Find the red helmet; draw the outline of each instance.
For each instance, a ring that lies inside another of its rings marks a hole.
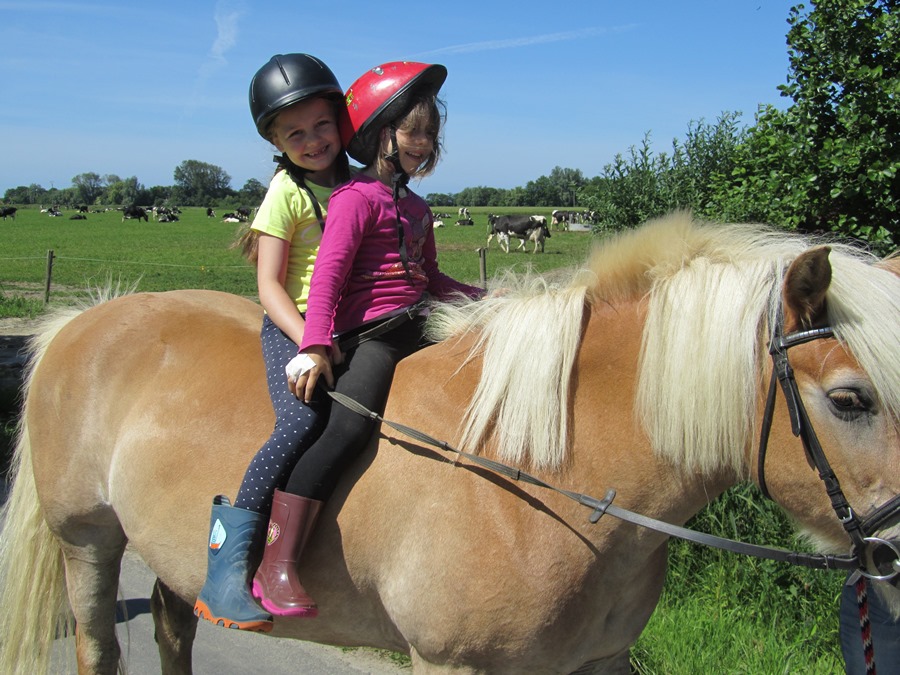
[[[418,96],[436,95],[446,78],[447,70],[443,65],[405,62],[388,62],[369,70],[352,84],[345,94],[348,115],[341,117],[341,140],[349,155],[366,166],[373,161],[377,152],[379,131],[382,127],[403,115]]]

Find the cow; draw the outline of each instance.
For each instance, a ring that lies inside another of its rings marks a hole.
[[[248,207],[240,207],[236,209],[237,215],[245,220],[249,219],[251,211]]]
[[[16,215],[17,209],[16,207],[0,207],[0,215],[5,221],[9,217],[15,219]]]
[[[443,220],[434,220],[433,224],[433,228],[440,228],[444,227],[444,223]]]
[[[539,249],[544,252],[544,240],[550,237],[550,232],[547,226],[545,217],[541,216],[513,215],[496,215],[490,214],[488,218],[491,231],[487,240],[486,247],[495,236],[501,248],[509,253],[509,241],[511,236],[520,239],[520,244],[517,250],[526,248],[526,242],[532,240],[535,244],[534,254]]]
[[[123,222],[127,219],[136,219],[140,221],[142,219],[147,222],[149,222],[149,217],[144,208],[133,205],[124,208],[122,222]]]
[[[87,220],[87,216],[82,213],[77,213],[70,216],[68,220]]]
[[[474,226],[474,221],[470,218],[461,218],[456,221],[455,226]]]
[[[470,217],[469,209],[466,207],[460,207],[458,210],[458,215],[459,219],[469,219]]]
[[[216,216],[215,211],[211,208],[208,207],[206,210],[206,214],[208,218]]]

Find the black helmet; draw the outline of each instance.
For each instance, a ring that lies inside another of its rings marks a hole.
[[[268,140],[266,130],[273,117],[283,109],[295,103],[314,96],[329,95],[340,101],[343,97],[343,91],[332,71],[319,59],[310,55],[297,53],[273,56],[254,76],[250,84],[249,95],[250,110],[257,129],[261,136]]]

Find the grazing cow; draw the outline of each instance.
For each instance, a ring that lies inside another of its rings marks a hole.
[[[519,249],[525,249],[527,241],[532,240],[535,244],[534,254],[540,248],[542,253],[544,249],[544,239],[551,237],[547,226],[545,217],[541,216],[513,215],[505,215],[497,216],[492,214],[488,216],[491,230],[487,240],[486,247],[495,236],[500,246],[508,253],[510,236],[520,239]]]
[[[16,207],[0,207],[0,215],[5,221],[9,217],[15,219],[16,215],[17,209]]]
[[[208,218],[210,217],[214,217],[216,216],[215,211],[211,208],[207,208],[206,210],[206,214]]]
[[[149,218],[145,210],[141,207],[132,205],[124,208],[122,222],[123,222],[127,219],[136,219],[140,221],[142,219],[147,222],[149,222]]]
[[[459,219],[469,219],[470,217],[469,209],[466,207],[460,207],[458,210],[458,215]]]
[[[237,215],[245,220],[249,219],[251,211],[248,207],[240,207],[236,209]]]
[[[572,213],[566,210],[554,210],[551,214],[551,224],[557,229],[568,229],[569,220]]]

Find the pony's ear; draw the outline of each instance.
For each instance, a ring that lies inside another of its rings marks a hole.
[[[797,257],[790,266],[786,274],[783,289],[784,327],[785,333],[827,324],[825,295],[831,281],[832,270],[828,257],[831,249],[826,246],[808,250]]]

